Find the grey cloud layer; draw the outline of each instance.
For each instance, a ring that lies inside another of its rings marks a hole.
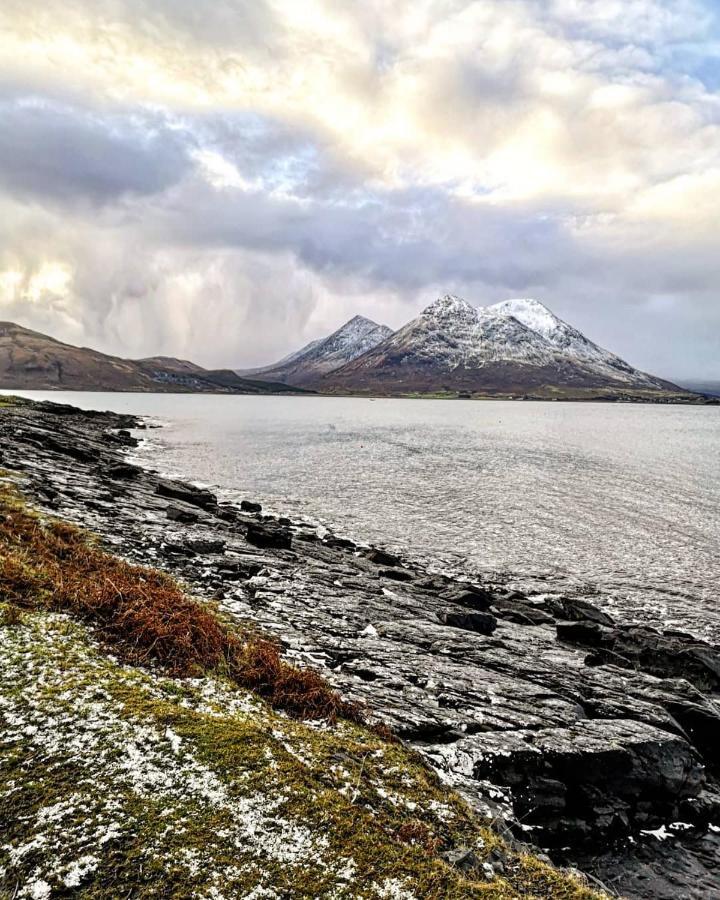
[[[92,112],[46,102],[35,97],[22,100],[7,100],[0,104],[0,180],[7,193],[38,199],[71,201],[81,199],[103,202],[114,200],[127,193],[156,194],[178,181],[190,165],[186,142],[167,129],[163,121],[147,115],[101,116]]]

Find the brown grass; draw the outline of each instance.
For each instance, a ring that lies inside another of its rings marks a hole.
[[[344,700],[315,672],[283,662],[278,645],[268,638],[242,632],[222,620],[210,607],[187,596],[173,580],[161,572],[128,563],[101,550],[90,535],[65,522],[44,522],[27,508],[9,488],[0,486],[0,598],[22,607],[39,607],[72,613],[92,625],[102,640],[112,645],[124,661],[136,664],[158,664],[176,676],[191,676],[209,672],[224,672],[240,686],[255,691],[273,705],[298,718],[335,721],[339,716],[357,722],[364,720],[359,707]]]
[[[427,824],[417,819],[412,819],[403,823],[397,832],[397,837],[399,841],[406,844],[420,846],[430,854],[433,855],[437,854],[442,843],[440,839],[435,836]]]

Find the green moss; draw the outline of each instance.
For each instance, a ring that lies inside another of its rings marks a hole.
[[[174,679],[118,663],[98,649],[85,627],[55,613],[27,612],[10,626],[7,604],[0,604],[0,639],[3,713],[9,722],[1,762],[0,893],[40,880],[59,890],[75,877],[82,898],[240,897],[261,886],[282,897],[378,897],[384,884],[423,898],[542,896],[576,898],[593,896],[575,882],[534,860],[535,868],[518,857],[511,877],[490,882],[464,877],[438,859],[437,850],[455,845],[474,846],[480,856],[500,840],[476,822],[461,800],[449,793],[413,753],[353,724],[332,728],[293,721],[220,679]],[[420,822],[433,841],[413,844],[402,839],[403,825]],[[523,886],[532,882],[543,888],[534,894]]]
[[[0,408],[5,408],[27,406],[30,402],[26,399],[10,395],[0,395]]]

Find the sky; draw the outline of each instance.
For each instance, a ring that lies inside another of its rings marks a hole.
[[[591,337],[643,369],[668,377],[720,378],[720,2],[714,0],[184,0],[4,0],[0,6],[0,316],[62,339],[130,357],[169,353],[210,366],[250,366],[268,362],[337,327],[356,312],[398,328],[439,295],[451,291],[480,306],[512,297],[535,297]]]

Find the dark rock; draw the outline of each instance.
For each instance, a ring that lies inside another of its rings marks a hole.
[[[365,554],[367,559],[381,566],[390,567],[400,567],[403,561],[396,555],[379,548],[370,548]]]
[[[197,554],[190,548],[187,545],[169,541],[164,541],[160,548],[161,552],[166,555],[172,555],[186,557],[193,557]]]
[[[677,819],[680,801],[698,794],[705,781],[703,766],[689,744],[682,738],[638,722],[611,720],[583,720],[568,728],[506,734],[482,735],[483,745],[474,767],[475,776],[501,782],[511,788],[519,817],[529,825],[542,822],[545,839],[557,844],[603,836],[610,838],[627,832],[628,827],[646,828]]]
[[[292,536],[290,532],[287,528],[277,527],[273,527],[263,524],[253,524],[248,525],[246,536],[247,541],[255,546],[263,548],[291,549],[292,545]]]
[[[556,627],[557,635],[560,640],[575,644],[579,644],[583,646],[600,647],[604,645],[609,646],[612,640],[610,630],[594,622],[586,621],[578,621],[576,622],[557,622]]]
[[[496,601],[495,595],[491,592],[483,588],[463,583],[448,590],[444,590],[442,594],[442,598],[469,609],[481,612],[486,612],[493,606]]]
[[[684,678],[701,690],[720,692],[720,651],[701,640],[668,636],[654,629],[638,626],[621,626],[609,628],[592,622],[558,623],[556,627],[559,639],[577,646],[603,648],[591,656],[591,664],[606,659],[622,666],[621,660],[625,660],[625,665],[661,678]]]
[[[184,524],[193,524],[197,522],[199,518],[198,514],[186,509],[172,505],[171,505],[166,508],[166,517],[172,521]]]
[[[495,599],[492,606],[494,613],[500,618],[504,620],[526,625],[534,625],[553,624],[555,620],[551,615],[538,608],[516,600]]]
[[[69,457],[80,462],[91,463],[96,461],[99,457],[99,451],[87,441],[78,441],[60,434],[53,434],[49,432],[33,429],[18,431],[16,436],[19,440],[45,450]]]
[[[545,608],[557,619],[569,621],[590,621],[606,626],[611,626],[615,624],[613,618],[588,601],[580,598],[560,597],[552,597],[546,599],[544,603]]]
[[[242,500],[240,504],[240,508],[243,512],[254,513],[262,513],[262,505],[259,503],[246,500]]]
[[[216,566],[215,570],[222,579],[232,581],[247,580],[257,575],[262,571],[263,567],[261,563],[243,560],[226,560]]]
[[[137,478],[142,471],[139,467],[126,463],[116,463],[105,468],[104,472],[105,476],[114,480],[128,480]]]
[[[125,429],[120,429],[116,431],[106,431],[102,436],[105,441],[127,447],[137,447],[140,442]]]
[[[587,655],[584,660],[585,665],[592,667],[604,665],[612,665],[627,669],[634,668],[631,662],[626,658],[606,648],[597,648],[595,651]]]
[[[206,489],[200,488],[183,482],[160,479],[156,487],[156,493],[161,496],[179,500],[192,506],[196,506],[206,510],[214,511],[217,507],[217,496]]]
[[[222,504],[213,512],[217,517],[223,521],[233,523],[237,521],[238,517],[237,510],[229,504]]]
[[[323,541],[328,547],[342,549],[353,550],[357,548],[357,544],[353,541],[347,538],[339,537],[335,535],[328,535]]]
[[[444,852],[440,855],[448,864],[462,872],[469,873],[478,868],[481,863],[475,852],[469,848],[461,847]]]
[[[437,613],[437,618],[442,624],[488,636],[492,634],[497,628],[497,620],[494,616],[487,613],[478,612],[470,613],[456,612],[449,610],[444,610]]]
[[[80,409],[71,405],[52,402],[53,401],[38,401],[33,408],[40,413],[64,416],[76,416],[83,413]]]
[[[408,582],[413,580],[414,576],[412,572],[404,569],[382,569],[377,573],[382,577],[401,582]]]
[[[198,554],[220,554],[224,552],[226,547],[226,541],[219,539],[213,539],[191,538],[186,541],[185,545]]]

